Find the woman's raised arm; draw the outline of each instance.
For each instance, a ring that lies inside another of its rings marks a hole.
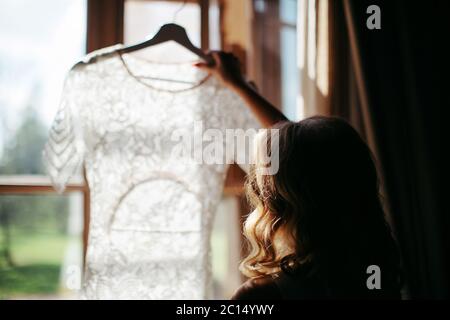
[[[215,51],[209,54],[212,58],[213,63],[209,64],[205,63],[198,63],[194,65],[208,72],[217,78],[226,86],[237,93],[245,102],[263,126],[267,128],[280,121],[288,120],[287,119],[284,114],[263,97],[246,81],[241,72],[238,59],[234,55],[220,51]]]

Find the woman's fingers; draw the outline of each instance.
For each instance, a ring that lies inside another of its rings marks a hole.
[[[221,67],[222,63],[223,56],[223,52],[219,51],[213,51],[212,50],[211,55],[213,59],[214,65],[217,67]]]
[[[194,65],[194,66],[204,70],[207,71],[212,71],[222,64],[221,61],[221,52],[219,51],[211,51],[207,53],[208,61],[210,62],[199,62],[195,64]]]
[[[207,56],[211,58],[211,62],[210,63],[202,62],[196,63],[195,66],[201,68],[211,70],[215,69],[219,69],[225,65],[235,64],[237,65],[239,64],[239,60],[231,53],[229,53],[221,51],[211,51],[207,53]]]
[[[211,62],[198,62],[195,66],[214,75],[226,85],[232,85],[242,81],[243,77],[240,70],[239,61],[233,54],[221,51],[212,51],[207,53],[207,57],[211,58]]]
[[[203,70],[208,71],[212,68],[211,67],[209,64],[202,62],[197,62],[199,63],[195,63],[194,66],[198,68]]]

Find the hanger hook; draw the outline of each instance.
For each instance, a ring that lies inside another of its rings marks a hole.
[[[187,2],[187,0],[184,0],[180,7],[175,11],[172,19],[173,23],[177,22],[176,21],[177,16],[179,12],[183,10]]]

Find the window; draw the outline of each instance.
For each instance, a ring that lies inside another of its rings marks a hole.
[[[297,98],[300,84],[300,74],[297,68],[297,0],[252,0],[254,20],[253,27],[254,48],[251,48],[254,52],[253,70],[255,70],[255,80],[259,89],[264,96],[277,106],[281,106],[282,110],[290,120],[298,120],[303,116],[297,102]]]
[[[0,298],[38,298],[43,297],[50,298],[69,297],[79,286],[82,261],[83,185],[81,178],[76,178],[64,196],[55,195],[49,181],[45,176],[41,156],[49,128],[59,103],[59,97],[65,75],[73,63],[85,53],[86,33],[86,4],[84,0],[43,0],[37,1],[15,0],[2,0],[0,15],[0,221]]]
[[[84,251],[86,247],[89,222],[89,192],[81,172],[69,182],[64,195],[57,195],[45,173],[41,159],[42,150],[47,137],[48,130],[58,107],[63,82],[68,70],[86,52],[122,42],[126,44],[139,42],[151,35],[164,23],[175,22],[185,27],[192,42],[199,47],[218,49],[223,44],[222,13],[223,2],[219,0],[189,0],[185,1],[141,0],[2,0],[0,15],[0,258],[0,299],[31,298],[73,298],[80,285]],[[228,298],[241,281],[237,265],[240,258],[240,218],[241,204],[237,201],[241,186],[225,188],[224,198],[218,210],[212,237],[212,258],[215,298]],[[164,55],[165,60],[176,60],[180,58]],[[158,50],[152,50],[153,58],[158,59]],[[232,180],[238,185],[242,179]],[[249,21],[239,21],[245,25]]]
[[[47,298],[70,298],[75,291],[80,288],[82,257],[82,243],[81,239],[82,227],[82,195],[78,193],[72,193],[68,195],[63,196],[51,195],[2,195],[0,199],[0,251],[0,298]]]
[[[137,43],[157,32],[162,25],[166,23],[174,22],[182,26],[186,29],[189,38],[193,44],[199,47],[201,46],[201,25],[200,6],[196,2],[188,3],[173,1],[150,1],[128,0],[125,3],[125,18],[124,39],[126,43]],[[158,46],[154,46],[151,51],[159,51]]]
[[[301,116],[298,109],[297,102],[297,94],[300,88],[299,79],[299,72],[296,67],[297,65],[297,34],[296,30],[297,18],[297,0],[279,0],[280,12],[279,16],[280,20],[280,45],[281,81],[281,104],[284,112],[289,119],[294,120],[299,120]]]
[[[196,3],[186,3],[174,1],[144,1],[128,0],[125,2],[124,35],[124,41],[127,45],[141,42],[155,34],[163,24],[175,22],[185,28],[189,38],[195,46],[201,47],[201,23],[200,6]],[[197,58],[191,56],[190,52],[186,52],[186,57],[180,55],[182,51],[178,50],[174,51],[167,47],[170,43],[163,43],[156,46],[139,50],[133,55],[141,55],[147,59],[155,61],[171,62],[188,61]]]

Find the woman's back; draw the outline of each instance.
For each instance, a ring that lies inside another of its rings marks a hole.
[[[324,282],[317,275],[313,274],[308,270],[305,269],[301,272],[297,272],[290,274],[283,272],[270,276],[266,276],[247,280],[236,292],[231,299],[239,300],[278,299],[312,299],[329,298],[329,293]]]
[[[281,272],[275,275],[250,279],[240,286],[233,296],[232,300],[261,300],[268,299],[279,300],[326,299],[400,299],[401,297],[399,290],[386,288],[376,289],[371,289],[367,288],[365,279],[359,279],[363,282],[357,286],[352,285],[353,281],[345,278],[345,274],[340,280],[338,285],[335,281],[327,281],[325,277],[320,276],[318,272],[309,267],[304,267],[301,271],[297,271],[292,273]]]

